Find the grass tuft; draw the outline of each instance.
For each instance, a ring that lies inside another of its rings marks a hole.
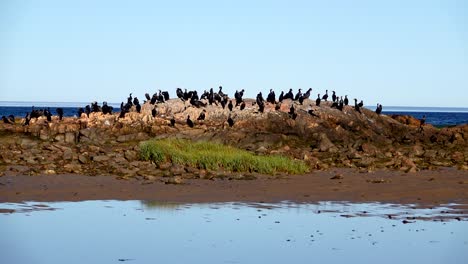
[[[308,172],[308,167],[304,162],[277,155],[263,156],[254,155],[250,152],[221,144],[203,141],[195,142],[179,139],[161,139],[159,140],[149,140],[140,143],[140,155],[143,160],[150,160],[156,163],[166,162],[203,169],[214,170],[222,169],[234,172],[246,172],[250,171],[265,174],[273,174],[279,172],[283,172],[293,174],[298,174]]]

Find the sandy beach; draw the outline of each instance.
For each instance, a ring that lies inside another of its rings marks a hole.
[[[468,204],[468,172],[451,168],[442,168],[434,171],[422,171],[411,174],[395,171],[379,171],[368,173],[362,173],[352,169],[333,169],[326,171],[318,171],[303,175],[285,175],[276,177],[259,175],[253,180],[213,179],[215,180],[189,179],[182,184],[167,184],[159,180],[153,181],[144,180],[143,177],[124,180],[114,176],[88,176],[72,174],[62,175],[45,175],[27,176],[21,175],[0,177],[0,202],[43,201],[121,200],[151,200],[165,202],[180,202],[187,203],[210,202],[232,202],[236,201],[251,202],[279,202],[283,201],[306,202],[330,201],[369,202],[380,202],[404,204],[417,204],[423,206],[430,206],[451,203]]]

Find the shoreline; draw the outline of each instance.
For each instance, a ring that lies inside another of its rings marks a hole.
[[[455,203],[468,209],[468,172],[451,167],[437,170],[425,170],[410,174],[398,171],[380,170],[373,172],[362,173],[353,169],[332,169],[324,171],[316,171],[302,175],[285,175],[278,177],[259,175],[254,180],[216,179],[212,180],[196,179],[186,179],[183,184],[168,184],[164,182],[164,177],[148,180],[143,177],[124,179],[114,176],[88,176],[76,174],[42,175],[30,176],[22,175],[0,176],[0,203],[29,201],[46,202],[96,200],[143,200],[173,203],[207,203],[230,202],[251,202],[274,203],[282,202],[311,203],[322,201],[344,201],[354,203],[374,202],[404,204],[414,204],[424,207]]]

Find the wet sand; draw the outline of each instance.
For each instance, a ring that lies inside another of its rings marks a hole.
[[[254,180],[237,180],[219,179],[211,180],[195,179],[187,180],[181,185],[165,184],[159,180],[153,181],[148,181],[141,179],[120,180],[113,176],[55,175],[26,176],[22,175],[0,177],[0,202],[43,201],[121,200],[148,200],[152,201],[193,203],[202,202],[279,202],[283,201],[304,202],[332,201],[367,202],[380,202],[406,204],[435,205],[451,203],[468,204],[468,171],[458,170],[454,168],[445,168],[435,171],[422,171],[415,173],[407,173],[395,171],[379,171],[368,173],[363,173],[350,169],[334,169],[327,171],[319,171],[304,175],[291,175],[279,177],[260,176]]]

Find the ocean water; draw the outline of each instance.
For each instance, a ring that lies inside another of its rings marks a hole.
[[[391,106],[383,108],[383,114],[390,115],[394,114],[405,115],[411,115],[420,120],[424,114],[426,117],[426,123],[436,126],[453,126],[468,123],[468,108],[458,107],[400,107]],[[70,102],[10,102],[0,101],[0,116],[6,116],[13,115],[16,117],[24,117],[27,113],[31,111],[33,105],[36,109],[44,109],[49,108],[53,115],[57,115],[56,108],[61,107],[64,111],[64,116],[69,117],[76,116],[79,107],[84,107],[90,103]],[[114,108],[113,112],[120,112],[120,104],[116,103],[110,103],[108,104]],[[375,110],[375,107],[367,107],[372,110]]]
[[[468,258],[468,225],[466,212],[452,209],[451,205],[429,208],[418,208],[408,205],[369,203],[362,204],[333,202],[322,202],[315,204],[280,203],[276,204],[250,203],[172,204],[142,201],[84,201],[47,203],[30,202],[20,203],[0,203],[0,263],[78,263],[250,263],[377,263],[381,264],[408,263],[465,263]]]

